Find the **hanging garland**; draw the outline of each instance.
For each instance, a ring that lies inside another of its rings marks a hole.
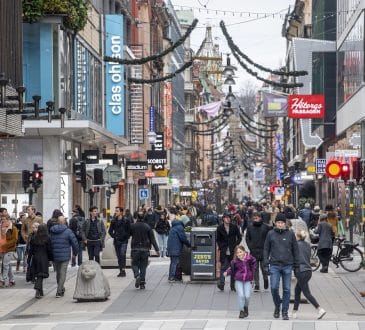
[[[161,77],[152,79],[132,78],[128,78],[128,81],[134,83],[143,84],[148,83],[152,83],[164,81],[170,79],[171,79],[181,72],[185,70],[190,67],[193,63],[193,60],[192,60],[188,62],[184,64],[184,65],[174,72],[168,75]]]
[[[244,109],[239,105],[239,108],[241,113],[248,121],[253,122],[257,125],[260,126],[274,129],[276,130],[278,128],[278,124],[266,124],[259,122],[255,121],[245,113]]]
[[[254,130],[264,133],[269,133],[274,132],[278,129],[261,129],[251,125],[251,123],[246,120],[242,115],[243,114],[240,114],[241,122],[247,129],[247,126]]]
[[[240,58],[236,52],[232,50],[232,53],[236,59],[243,69],[247,70],[246,71],[257,79],[275,87],[288,88],[290,88],[303,87],[303,83],[281,83],[273,81],[260,77],[257,72],[251,70],[246,64],[242,62]]]
[[[126,59],[121,59],[113,57],[108,56],[104,56],[104,61],[109,62],[117,63],[125,65],[141,65],[146,63],[163,57],[178,47],[182,45],[189,36],[196,26],[198,22],[198,19],[194,19],[194,20],[187,30],[185,34],[177,41],[169,47],[160,53],[158,54],[142,58],[130,60]]]
[[[255,67],[263,71],[268,72],[275,75],[284,76],[296,76],[294,77],[308,75],[308,72],[303,70],[304,71],[291,71],[287,72],[275,70],[272,70],[261,65],[256,63],[252,60],[238,48],[238,47],[233,41],[232,37],[228,34],[227,30],[223,21],[221,21],[220,24],[221,29],[224,35],[231,50],[237,53],[241,56],[249,63]]]
[[[250,127],[245,125],[245,122],[241,115],[240,116],[241,122],[249,132],[259,137],[266,139],[273,138],[273,136],[269,136],[260,134],[261,133],[256,132],[251,128]]]

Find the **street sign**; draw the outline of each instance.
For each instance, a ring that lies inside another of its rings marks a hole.
[[[326,172],[326,166],[327,162],[326,159],[316,159],[315,166],[315,173],[318,174],[325,174]]]
[[[149,193],[148,189],[141,189],[143,188],[139,189],[139,199],[142,200],[148,199],[149,195]]]
[[[104,182],[105,182],[112,185],[118,184],[123,178],[123,174],[119,166],[115,165],[110,165],[106,167],[103,172],[103,178]]]

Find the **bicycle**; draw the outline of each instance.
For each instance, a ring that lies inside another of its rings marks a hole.
[[[336,253],[332,255],[330,261],[336,265],[336,268],[339,268],[339,264],[345,270],[349,272],[355,272],[359,270],[363,267],[364,261],[363,253],[357,246],[360,244],[355,244],[345,240],[346,239],[337,237],[335,240],[338,246]],[[311,257],[310,261],[312,269],[312,271],[316,271],[320,266],[320,262],[319,258],[317,254],[318,246],[313,244],[311,247]]]

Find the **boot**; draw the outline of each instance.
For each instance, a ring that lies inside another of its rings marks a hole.
[[[244,317],[248,317],[249,313],[248,315],[248,306],[245,306],[244,309]]]
[[[41,297],[41,291],[38,289],[36,289],[35,299],[36,297],[36,299],[40,299]]]
[[[16,272],[19,272],[20,266],[20,261],[17,261],[16,266]]]

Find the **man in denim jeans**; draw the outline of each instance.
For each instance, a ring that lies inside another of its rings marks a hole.
[[[265,241],[264,250],[264,266],[265,272],[269,275],[271,275],[270,280],[272,297],[275,305],[274,318],[280,318],[280,305],[282,308],[282,316],[283,320],[289,320],[288,312],[290,299],[291,277],[293,268],[295,273],[299,271],[299,253],[298,244],[294,232],[288,229],[286,225],[286,218],[284,213],[278,213],[275,219],[275,228],[268,233]],[[280,278],[282,278],[283,286],[283,290],[282,299],[280,298],[279,291]]]

